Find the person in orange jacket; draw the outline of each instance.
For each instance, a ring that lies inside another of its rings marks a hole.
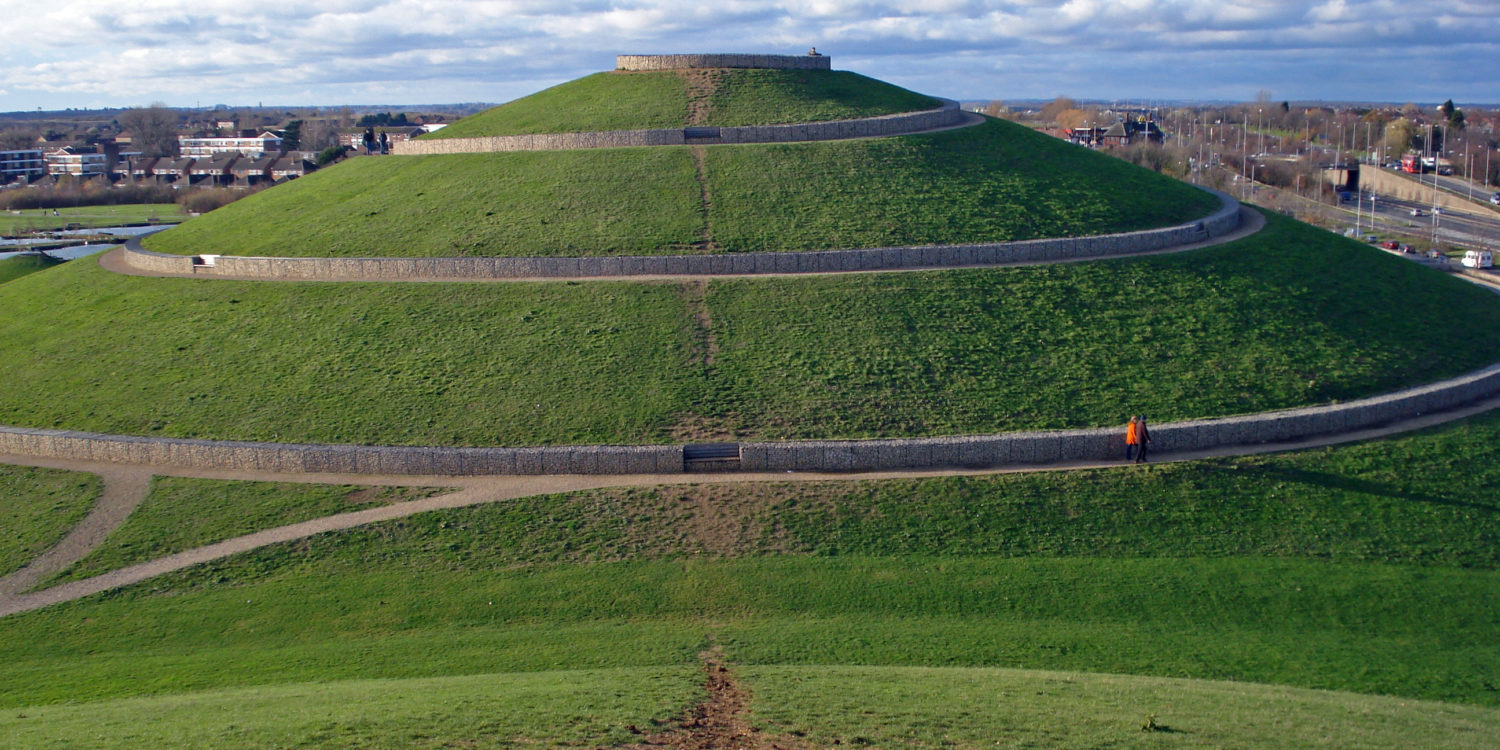
[[[1147,427],[1146,415],[1142,414],[1132,420],[1136,423],[1136,429],[1138,444],[1138,451],[1135,460],[1136,463],[1143,463],[1147,462],[1148,445],[1151,441],[1150,433]]]
[[[1125,460],[1129,461],[1133,458],[1136,448],[1141,445],[1138,416],[1131,416],[1127,425],[1125,439],[1126,447],[1125,456]]]

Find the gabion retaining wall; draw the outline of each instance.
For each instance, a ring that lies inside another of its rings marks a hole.
[[[163,254],[144,250],[136,238],[126,243],[126,260],[132,266],[150,272],[283,280],[368,280],[373,281],[609,277],[621,276],[738,275],[789,273],[822,273],[975,266],[1083,258],[1154,251],[1198,242],[1233,232],[1240,224],[1240,204],[1228,194],[1210,190],[1219,197],[1222,207],[1205,219],[1173,227],[1109,235],[1010,242],[791,252],[609,257],[453,258],[292,258],[221,255],[212,267],[195,265],[193,257]]]
[[[628,71],[657,71],[712,68],[749,68],[770,69],[831,70],[831,57],[824,55],[802,55],[724,54],[617,55],[617,69]]]
[[[944,100],[943,106],[935,109],[863,118],[807,123],[716,128],[718,137],[688,137],[684,128],[535,134],[460,138],[425,138],[394,143],[392,152],[401,156],[503,152],[564,150],[681,145],[709,145],[802,142],[901,135],[957,125],[969,116],[960,109],[957,102]]]
[[[0,454],[206,469],[232,469],[294,473],[343,473],[399,475],[668,474],[685,472],[683,446],[573,446],[534,448],[469,448],[308,445],[137,437],[0,426]],[[1117,460],[1123,457],[1123,425],[1115,428],[920,439],[740,443],[740,471],[849,471]],[[1465,405],[1500,393],[1500,364],[1452,380],[1345,403],[1227,418],[1151,425],[1153,452],[1168,453],[1282,441],[1352,431]]]

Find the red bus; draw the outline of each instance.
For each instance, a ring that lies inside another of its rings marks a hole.
[[[1421,174],[1430,170],[1422,157],[1413,153],[1403,154],[1401,165],[1401,171],[1414,174]]]

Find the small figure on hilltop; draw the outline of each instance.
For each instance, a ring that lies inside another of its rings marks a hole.
[[[381,154],[388,154],[390,143],[386,132],[382,131],[379,137],[379,149]]]
[[[815,47],[812,47],[808,53],[808,56],[822,56],[817,51]]]
[[[1147,427],[1146,415],[1142,414],[1135,419],[1137,425],[1138,451],[1135,460],[1136,463],[1143,463],[1147,462],[1148,445],[1151,441],[1150,433]]]
[[[1129,419],[1126,430],[1125,439],[1126,448],[1125,455],[1125,461],[1132,461],[1136,449],[1140,444],[1140,428],[1138,417],[1133,415]]]

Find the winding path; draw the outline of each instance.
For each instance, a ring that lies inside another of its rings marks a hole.
[[[34,610],[126,586],[181,569],[271,545],[429,511],[508,501],[528,496],[615,487],[764,482],[852,481],[966,475],[984,475],[1130,467],[1125,461],[1064,461],[1045,465],[1010,465],[977,469],[943,469],[846,473],[780,472],[708,474],[571,475],[459,477],[441,476],[422,477],[340,474],[295,474],[252,471],[138,468],[126,478],[116,473],[126,487],[137,481],[143,486],[149,474],[246,481],[441,487],[459,487],[453,492],[413,501],[320,518],[238,537],[33,593],[19,593],[12,587],[0,593],[0,617]],[[1500,407],[1500,395],[1465,407],[1398,421],[1380,427],[1293,441],[1226,447],[1210,450],[1155,454],[1157,463],[1290,451],[1374,439],[1455,421]],[[0,455],[0,463],[36,466],[105,474],[122,471],[118,464]],[[68,552],[82,558],[104,536],[74,532],[90,540],[87,549],[78,543]],[[124,504],[114,502],[111,519]]]

